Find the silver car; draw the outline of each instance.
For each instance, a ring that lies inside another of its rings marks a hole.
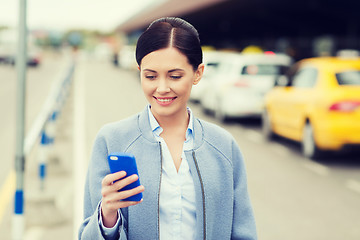
[[[193,86],[190,97],[191,102],[200,102],[202,96],[209,83],[210,81],[211,83],[211,78],[215,76],[217,71],[219,70],[220,66],[223,61],[221,60],[226,59],[224,58],[230,54],[228,52],[214,51],[204,51],[203,56],[204,69],[204,73],[201,80],[198,84]]]
[[[224,121],[229,118],[242,117],[261,117],[264,101],[264,94],[274,86],[275,79],[280,75],[284,74],[287,69],[291,64],[292,60],[289,56],[282,54],[244,54],[238,53],[227,56],[223,61],[216,75],[211,78],[202,95],[200,101],[204,111],[214,113],[219,120]]]

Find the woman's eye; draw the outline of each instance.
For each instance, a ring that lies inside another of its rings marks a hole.
[[[149,75],[147,76],[144,77],[150,80],[152,80],[156,78],[156,76]]]
[[[183,77],[178,75],[174,75],[169,77],[172,77],[170,78],[177,80],[175,79],[179,79]]]

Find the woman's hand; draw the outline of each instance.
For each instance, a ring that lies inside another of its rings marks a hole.
[[[137,201],[120,201],[122,200],[134,195],[135,195],[144,191],[144,187],[141,185],[135,188],[130,190],[118,191],[137,180],[138,176],[134,174],[125,178],[127,172],[122,171],[106,175],[103,179],[102,184],[102,188],[101,192],[102,196],[101,210],[103,223],[105,227],[110,228],[114,226],[116,222],[118,217],[117,215],[118,209],[138,204],[143,200]]]

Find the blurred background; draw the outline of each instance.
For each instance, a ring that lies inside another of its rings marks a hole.
[[[151,21],[164,16],[178,16],[188,21],[198,29],[204,52],[205,73],[201,82],[193,88],[189,105],[197,117],[220,125],[235,137],[244,155],[247,169],[249,190],[256,217],[259,239],[354,240],[360,239],[360,30],[359,1],[353,0],[334,1],[324,0],[291,1],[287,0],[110,0],[103,2],[92,0],[64,0],[60,1],[32,0],[27,2],[27,23],[28,29],[26,87],[25,151],[26,155],[24,197],[25,229],[23,239],[77,239],[77,231],[82,221],[82,192],[92,145],[97,132],[103,124],[125,118],[142,110],[147,105],[141,89],[134,53],[137,39]],[[0,239],[12,239],[12,231],[18,231],[18,226],[12,223],[13,203],[16,178],[14,171],[16,119],[16,56],[17,52],[19,3],[15,1],[0,0],[0,139],[1,153],[0,184]]]

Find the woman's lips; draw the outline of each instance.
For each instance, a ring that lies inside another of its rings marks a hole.
[[[171,104],[176,98],[177,97],[154,97],[156,101],[159,105],[166,106]]]

